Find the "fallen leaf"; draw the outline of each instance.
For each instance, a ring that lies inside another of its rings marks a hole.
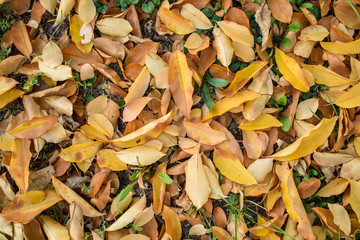
[[[165,232],[170,235],[171,239],[174,240],[179,240],[181,239],[182,231],[181,225],[179,217],[176,212],[169,207],[168,206],[164,206],[163,215],[163,217],[165,221]]]
[[[257,184],[256,180],[247,170],[240,162],[240,161],[237,157],[237,156],[229,152],[226,152],[222,150],[216,148],[214,149],[213,160],[215,165],[223,175],[224,175],[231,180],[240,184],[248,185]]]
[[[186,60],[186,56],[178,50],[170,55],[169,64],[169,84],[174,100],[182,114],[189,120],[190,116],[191,108],[193,104],[193,100],[192,96],[194,91],[194,88],[192,84],[192,72],[189,67]]]
[[[25,92],[14,88],[15,89],[11,89],[0,95],[0,108],[2,108],[6,106],[9,103],[22,96]]]
[[[307,27],[302,30],[300,35],[298,38],[303,41],[321,41],[330,34],[329,33],[329,32],[324,26],[320,25],[312,25],[308,27]]]
[[[69,99],[65,97],[61,96],[46,96],[48,97],[44,97],[44,99],[46,102],[48,104],[57,111],[61,114],[66,114],[64,115],[71,116],[73,113],[73,106]]]
[[[210,21],[203,12],[198,9],[193,5],[189,3],[187,3],[183,5],[181,11],[181,15],[188,20],[189,20],[192,22],[196,29],[209,29],[213,27]]]
[[[333,130],[336,123],[338,117],[334,117],[330,119],[325,118],[313,129],[306,134],[297,139],[296,141],[287,147],[276,153],[271,156],[273,158],[280,161],[288,161],[303,157],[312,153],[320,146],[324,143],[329,136]]]
[[[220,28],[214,26],[213,31],[214,40],[213,42],[213,46],[217,53],[217,57],[222,64],[227,68],[230,64],[234,54],[234,50],[231,44],[231,40],[227,36]]]
[[[317,110],[319,105],[319,99],[313,98],[309,99],[308,99],[299,103],[296,110],[296,114],[295,118],[299,120],[309,119],[309,118],[313,117]]]
[[[67,148],[62,150],[59,155],[63,160],[71,162],[81,162],[86,159],[93,158],[102,147],[102,143],[100,142],[95,141],[91,141],[89,142],[73,145]]]
[[[331,181],[317,192],[316,195],[320,197],[329,197],[335,195],[339,195],[345,191],[349,184],[348,180],[342,178],[338,178]]]
[[[293,9],[291,4],[289,1],[285,0],[269,0],[268,2],[268,6],[272,14],[275,19],[281,22],[290,23],[293,13]]]
[[[138,98],[142,97],[146,91],[149,85],[150,77],[150,73],[145,65],[142,70],[129,89],[128,93],[124,99],[126,104],[128,104],[137,99]]]
[[[52,218],[46,215],[40,215],[38,218],[38,220],[42,227],[48,239],[53,240],[58,240],[62,239],[66,240],[70,240],[70,237],[67,228],[56,221]]]
[[[158,10],[158,15],[163,23],[164,23],[166,27],[177,34],[188,34],[194,31],[196,31],[196,29],[193,23],[181,15],[174,12],[164,7],[160,7],[159,12]]]
[[[116,156],[123,162],[127,164],[138,166],[146,166],[150,165],[154,163],[164,156],[166,155],[154,147],[142,146],[137,146],[127,149],[126,149],[116,153]]]
[[[95,217],[102,216],[103,214],[99,212],[90,205],[87,201],[82,198],[67,186],[53,176],[52,178],[52,182],[55,189],[58,194],[64,198],[64,200],[71,204],[74,202],[80,207],[84,215],[88,217]]]
[[[351,83],[349,79],[342,76],[326,68],[321,65],[309,65],[302,63],[302,67],[307,70],[311,72],[313,76],[316,83],[318,84],[322,84],[326,85],[330,87],[342,86]]]
[[[124,37],[128,35],[133,29],[129,22],[126,20],[122,18],[117,18],[111,17],[113,18],[104,18],[96,22],[96,26],[98,27],[100,32],[106,35],[114,37]]]
[[[210,127],[208,123],[201,123],[183,122],[183,125],[185,129],[188,136],[202,144],[209,145],[216,145],[226,140],[227,139],[225,133],[215,130]]]
[[[46,65],[51,68],[54,68],[62,64],[63,60],[63,55],[60,48],[57,44],[52,41],[49,41],[45,46],[43,50],[43,60]]]
[[[283,52],[280,49],[276,48],[275,51],[275,58],[279,68],[279,70],[283,75],[286,80],[290,82],[293,87],[303,92],[307,92],[311,89],[308,82],[305,78],[304,74],[298,63],[292,58],[288,56]]]
[[[96,15],[96,8],[92,0],[80,0],[79,3],[78,9],[79,15],[81,19],[84,23],[85,24],[89,23],[93,20]]]
[[[334,104],[338,105],[339,107],[346,108],[353,108],[359,106],[360,106],[359,102],[360,98],[359,92],[360,90],[360,84],[358,84],[350,88],[350,90],[340,95],[334,102]]]
[[[11,30],[12,37],[14,41],[14,44],[19,51],[23,54],[29,58],[32,53],[32,46],[31,44],[29,35],[27,31],[26,26],[23,21],[18,21],[12,25]]]
[[[110,149],[102,149],[96,153],[97,164],[101,167],[103,168],[104,167],[108,168],[114,171],[122,171],[127,169],[127,165],[118,158],[115,151]]]
[[[84,230],[84,225],[83,214],[81,209],[75,202],[70,205],[70,218],[67,224],[68,224],[68,228],[70,237],[72,239],[80,239],[84,238],[85,235]]]
[[[8,91],[14,87],[15,87],[16,83],[17,84],[19,83],[15,80],[11,78],[4,77],[0,77],[0,95]]]
[[[153,98],[151,97],[140,97],[142,98],[138,98],[126,105],[123,112],[123,122],[129,122],[135,119],[140,114],[143,109]]]
[[[350,235],[351,231],[351,223],[350,218],[345,208],[339,204],[332,204],[328,203],[329,210],[330,210],[334,217],[334,223],[339,226],[339,227],[347,236]]]
[[[250,122],[242,123],[239,126],[240,129],[245,130],[259,130],[266,129],[272,127],[280,127],[284,125],[274,117],[272,115],[266,114],[262,114],[254,120]]]
[[[48,11],[51,13],[55,13],[54,12],[56,8],[56,0],[40,0],[41,5]]]
[[[251,48],[254,44],[254,38],[253,36],[247,27],[241,25],[231,21],[230,21],[225,20],[217,22],[217,23],[223,32],[232,40],[236,42],[238,42],[245,45],[246,46],[250,46]]]

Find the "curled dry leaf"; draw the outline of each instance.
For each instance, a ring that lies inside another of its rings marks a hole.
[[[175,240],[179,240],[181,239],[182,231],[181,225],[179,217],[176,212],[169,207],[168,206],[164,206],[163,215],[163,219],[164,217],[166,227],[165,228],[165,232],[170,235],[171,239]]]
[[[95,141],[91,141],[89,142],[83,143],[75,145],[73,145],[67,148],[62,150],[59,155],[63,160],[71,162],[81,162],[86,159],[93,158],[102,147],[102,143],[100,142]]]
[[[46,215],[40,215],[38,218],[38,220],[48,239],[53,240],[58,240],[62,239],[66,240],[70,240],[70,236],[66,227],[62,225],[58,222],[56,221],[52,218]]]
[[[196,29],[193,23],[192,22],[181,15],[174,12],[164,7],[160,7],[159,12],[158,10],[158,15],[163,23],[164,23],[166,27],[177,34],[188,34],[194,31],[196,31]]]
[[[183,122],[183,125],[185,129],[187,134],[193,139],[197,141],[202,144],[209,145],[216,145],[226,140],[227,138],[225,134],[225,133],[215,130],[210,127],[208,123],[201,123]]]
[[[11,28],[11,32],[14,43],[14,44],[19,51],[23,54],[28,57],[30,57],[31,54],[33,50],[32,51],[32,46],[31,44],[29,35],[27,31],[26,26],[23,21],[16,21]]]
[[[272,127],[280,127],[284,125],[281,122],[271,115],[267,114],[262,114],[254,120],[250,122],[242,122],[239,126],[240,129],[245,130],[259,130],[266,129]]]

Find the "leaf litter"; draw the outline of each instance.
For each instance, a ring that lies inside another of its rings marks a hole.
[[[287,0],[158,1],[117,0],[0,0],[0,172],[0,239],[7,239],[252,239],[358,239],[360,226],[360,168],[359,93],[360,67],[359,56],[360,2],[355,0],[321,1]]]

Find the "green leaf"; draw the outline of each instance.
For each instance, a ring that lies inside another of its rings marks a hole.
[[[221,9],[221,3],[219,2],[217,2],[215,6],[215,10],[217,10]]]
[[[205,103],[209,109],[210,113],[211,112],[215,104],[213,100],[212,100],[209,92],[205,84],[203,86],[203,96]]]
[[[142,231],[143,229],[143,228],[132,223],[131,222],[130,227],[137,231]]]
[[[150,3],[145,4],[147,3],[142,4],[141,8],[142,8],[143,11],[149,14],[154,10],[155,6],[152,2],[148,2]]]
[[[283,106],[285,106],[287,102],[287,98],[286,95],[283,95],[279,100],[279,104]]]
[[[228,83],[226,80],[218,78],[209,78],[205,80],[211,85],[215,87],[225,87],[229,84]]]
[[[171,184],[173,182],[171,178],[170,178],[168,174],[164,173],[156,173],[157,177],[158,175],[159,177],[163,182],[167,184]]]
[[[153,0],[153,3],[156,5],[160,5],[161,4],[161,0]]]
[[[121,190],[121,191],[117,199],[117,201],[121,201],[126,198],[126,197],[133,188],[134,186],[137,182],[138,181],[136,181],[132,183],[128,185],[128,186]]]
[[[280,41],[280,44],[286,47],[290,46],[292,43],[292,41],[288,38],[286,37]]]
[[[291,125],[291,124],[288,118],[284,116],[281,116],[280,121],[283,125],[281,128],[282,128],[282,130],[286,132],[290,129]]]
[[[205,17],[211,18],[213,15],[212,10],[210,8],[206,7],[207,8],[202,9],[202,12],[207,16]]]
[[[289,31],[294,31],[295,33],[299,31],[300,29],[300,23],[296,21],[296,22],[291,23],[289,26]]]
[[[128,0],[131,2],[129,3],[136,4],[140,1],[138,0]]]
[[[306,8],[308,9],[313,7],[313,4],[309,3],[303,3],[301,6],[301,7]]]

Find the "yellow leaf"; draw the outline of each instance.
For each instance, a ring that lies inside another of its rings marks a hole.
[[[212,226],[211,229],[213,233],[217,239],[226,240],[231,240],[233,239],[231,235],[224,229],[220,227],[216,226]]]
[[[339,96],[334,102],[334,104],[338,105],[339,107],[346,108],[352,108],[360,106],[360,84],[358,84],[354,86],[348,91]]]
[[[158,10],[158,15],[163,23],[164,23],[166,27],[177,34],[188,34],[194,31],[196,31],[196,29],[193,23],[181,15],[174,12],[164,7],[160,7],[159,12]]]
[[[195,49],[199,48],[202,44],[203,43],[203,39],[201,38],[199,34],[195,33],[192,33],[187,39],[184,45],[187,49]]]
[[[214,38],[213,45],[217,53],[217,57],[222,64],[227,68],[230,64],[232,60],[234,54],[234,50],[232,46],[231,41],[223,31],[219,28],[215,26],[213,30],[213,34]]]
[[[313,117],[315,112],[317,111],[319,103],[319,99],[315,98],[311,98],[301,102],[301,103],[298,104],[296,111],[296,119],[299,120],[309,119],[309,118]]]
[[[154,163],[164,156],[166,155],[154,147],[142,146],[137,146],[135,147],[129,148],[116,153],[116,156],[123,162],[131,165],[140,166],[145,166],[150,165]]]
[[[298,63],[292,58],[288,56],[283,52],[280,49],[276,48],[275,51],[275,55],[276,63],[278,64],[279,70],[283,75],[286,80],[290,82],[293,87],[303,92],[307,92],[311,89],[310,88],[309,84],[305,78],[304,74]]]
[[[97,140],[101,142],[105,142],[107,141],[107,137],[102,132],[98,131],[95,127],[85,124],[78,128],[88,137],[92,139],[93,139]]]
[[[58,194],[64,198],[68,204],[72,204],[74,202],[80,207],[84,215],[84,216],[91,217],[98,217],[103,215],[103,214],[99,212],[94,208],[85,200],[82,198],[76,193],[56,178],[53,175],[52,180],[52,182],[55,189]]]
[[[203,12],[196,8],[196,7],[189,3],[187,3],[183,5],[181,11],[181,15],[185,18],[191,21],[194,25],[196,29],[209,29],[213,27],[210,21]]]
[[[281,188],[282,196],[287,212],[291,218],[294,222],[298,223],[297,227],[299,232],[307,239],[312,240],[316,240],[312,230],[310,222],[303,205],[298,192],[293,178],[292,169],[289,169],[285,174],[281,183]]]
[[[193,100],[192,96],[194,91],[194,88],[192,84],[192,72],[187,64],[186,57],[181,51],[178,50],[170,55],[169,64],[169,81],[170,89],[172,93],[175,103],[179,108],[180,111],[188,120],[190,117],[191,108],[193,104]]]
[[[88,116],[88,120],[87,120],[89,125],[92,126],[99,131],[105,134],[108,138],[112,138],[112,137],[114,133],[114,128],[112,124],[108,118],[103,114],[97,113],[95,113]]]
[[[220,116],[228,111],[229,111],[234,108],[238,107],[245,102],[253,100],[261,96],[259,93],[253,91],[245,90],[237,93],[231,97],[226,97],[221,99],[220,101],[216,102],[211,112],[208,112],[205,116],[203,120],[204,121],[205,121],[212,118],[216,116]]]
[[[280,161],[288,161],[303,157],[308,155],[312,153],[325,142],[330,135],[337,121],[338,117],[334,117],[330,119],[325,118],[313,129],[299,138],[293,143],[284,149],[274,154],[270,157],[274,158]]]
[[[30,120],[25,122],[13,129],[7,132],[10,134],[18,138],[32,139],[40,137],[43,134],[52,128],[56,122],[58,122],[59,117],[51,114],[43,117],[35,117]]]
[[[181,238],[182,233],[182,229],[179,217],[176,212],[169,207],[165,205],[164,208],[163,213],[163,217],[165,221],[165,230],[167,234],[169,234],[172,240],[180,240]]]
[[[43,60],[46,65],[51,68],[54,68],[60,65],[63,61],[63,56],[60,48],[57,44],[52,41],[49,41],[45,46],[43,49]]]
[[[226,152],[222,150],[215,148],[214,150],[213,159],[215,166],[219,169],[221,173],[231,180],[240,184],[249,185],[257,184],[257,181],[255,179],[240,162],[240,161],[236,155],[229,152]]]
[[[148,240],[152,239],[148,237],[148,236],[140,234],[131,234],[127,235],[123,237],[122,237],[118,240]]]
[[[30,191],[15,197],[3,210],[0,215],[7,220],[13,222],[27,222],[39,215],[42,212],[53,205],[62,200],[62,198],[53,190],[47,190],[43,191]]]
[[[64,226],[59,223],[49,216],[44,215],[40,215],[38,219],[45,233],[49,240],[70,240],[70,235],[69,237],[68,229]]]
[[[351,54],[356,54],[360,53],[360,39],[350,42],[344,43],[338,42],[340,43],[334,42],[320,42],[320,44],[323,49],[336,54],[346,55]]]
[[[30,146],[31,141],[27,139],[17,139],[19,138],[15,139],[11,147],[12,152],[9,172],[12,178],[15,180],[16,184],[23,193],[27,191],[29,184],[29,166],[32,154],[31,155]]]
[[[1,94],[0,97],[0,108],[2,108],[6,106],[9,103],[21,96],[25,93],[25,92],[18,89],[13,89],[6,91],[7,92]]]
[[[0,149],[4,151],[10,151],[8,152],[12,151],[11,148],[11,146],[15,138],[15,137],[10,134],[6,133],[5,133],[1,135],[0,136]]]
[[[247,27],[228,20],[218,21],[217,23],[223,32],[234,41],[238,42],[245,45],[246,46],[250,46],[251,48],[254,44],[254,38],[250,31]]]
[[[61,0],[60,5],[58,10],[57,15],[55,22],[53,26],[54,27],[61,23],[62,21],[66,19],[68,15],[74,6],[75,4],[75,0]]]
[[[200,154],[197,151],[189,160],[186,169],[186,181],[185,190],[193,204],[195,206],[199,209],[208,201],[209,195],[211,193],[211,189],[206,175]]]
[[[320,25],[312,25],[308,27],[307,27],[302,30],[300,35],[298,38],[303,41],[321,41],[330,34],[329,33],[329,32],[324,26]]]
[[[347,236],[350,235],[351,231],[351,223],[350,218],[345,208],[339,204],[332,204],[328,203],[329,210],[330,210],[334,217],[334,223],[339,226],[339,227]]]
[[[142,97],[134,100],[125,106],[123,113],[123,122],[129,122],[135,119],[140,114],[143,109],[153,98],[151,97]]]
[[[43,98],[46,102],[48,104],[58,112],[61,114],[66,114],[64,115],[71,116],[73,113],[73,106],[69,99],[63,96],[48,96]]]
[[[343,178],[339,178],[332,180],[326,185],[317,192],[316,195],[320,197],[330,197],[334,195],[339,195],[345,191],[349,184],[348,180],[347,180]]]
[[[211,191],[209,197],[213,199],[217,199],[226,198],[220,186],[219,181],[218,175],[216,172],[205,165],[203,165],[204,170],[211,189]]]
[[[97,164],[101,167],[103,168],[104,167],[108,168],[114,171],[122,171],[127,169],[127,165],[118,158],[115,151],[110,149],[103,149],[96,153],[97,159]]]
[[[50,78],[55,81],[61,81],[66,80],[70,78],[72,78],[72,70],[70,66],[66,65],[60,65],[54,68],[51,68],[46,65],[43,61],[39,60],[38,65],[41,72],[45,72],[43,73]]]
[[[153,194],[153,210],[156,215],[160,214],[162,212],[163,208],[166,187],[166,183],[160,178],[158,174],[155,174],[151,181]],[[156,173],[160,173],[165,174],[166,172],[166,167],[165,163],[161,163],[156,169]]]
[[[102,148],[102,142],[92,141],[90,142],[83,143],[81,144],[73,145],[67,148],[62,150],[59,155],[63,160],[71,162],[82,162],[83,160],[91,158],[95,156],[98,151]]]
[[[172,111],[160,118],[151,122],[140,128],[120,138],[116,139],[110,141],[113,145],[124,148],[132,147],[143,144],[146,142],[159,136],[165,128],[167,126],[170,124],[175,113],[175,111]]]
[[[146,66],[144,66],[142,70],[131,86],[128,91],[128,93],[124,99],[126,104],[128,104],[138,98],[142,97],[146,91],[149,85],[150,79],[150,73]]]
[[[54,12],[56,8],[56,0],[40,0],[41,5],[48,11],[51,13],[55,13]]]
[[[330,87],[342,86],[351,83],[349,79],[342,76],[334,72],[329,69],[324,67],[321,65],[309,65],[302,63],[302,67],[307,70],[311,72],[313,76],[316,83],[326,85]]]
[[[126,20],[122,18],[104,18],[96,22],[96,26],[98,27],[100,32],[106,35],[114,37],[124,37],[128,35],[133,29],[129,22]]]
[[[0,76],[0,95],[6,92],[11,89],[17,84],[19,83],[15,80],[14,79]]]
[[[117,199],[112,202],[111,206],[110,211],[114,216],[115,217],[126,210],[132,201],[132,197],[134,193],[133,192],[129,192],[127,196],[122,200],[121,201],[117,201],[117,200],[120,195],[120,192],[117,197],[113,198],[115,199]]]
[[[245,86],[248,81],[258,72],[266,65],[268,64],[267,62],[259,61],[255,61],[252,63],[247,67],[241,70],[237,71],[234,79],[231,83],[229,87],[222,93],[222,96],[228,97],[232,97],[235,93]]]
[[[80,0],[78,9],[79,15],[81,19],[85,24],[89,23],[93,20],[96,15],[96,8],[92,0]]]
[[[134,221],[137,216],[142,212],[146,205],[146,197],[144,196],[135,203],[119,218],[111,225],[105,230],[108,231],[115,231],[123,228]]]
[[[348,180],[350,184],[350,194],[348,200],[349,204],[350,204],[352,209],[355,213],[357,217],[357,219],[360,219],[360,183],[359,181],[355,181],[351,179],[348,179]]]
[[[87,55],[89,55],[91,51],[93,46],[93,42],[91,42],[84,44],[82,42],[83,37],[81,36],[80,35],[80,30],[84,23],[83,22],[78,14],[75,14],[71,17],[70,22],[70,26],[71,40],[76,44],[77,48]]]
[[[183,122],[183,125],[185,129],[188,136],[202,144],[209,145],[216,145],[226,140],[227,138],[224,132],[219,131],[214,129],[210,127],[208,123],[201,123]]]
[[[245,123],[241,123],[239,126],[240,129],[245,130],[259,130],[266,129],[272,127],[281,127],[283,124],[270,114],[261,114],[259,117],[254,120],[250,122]]]

